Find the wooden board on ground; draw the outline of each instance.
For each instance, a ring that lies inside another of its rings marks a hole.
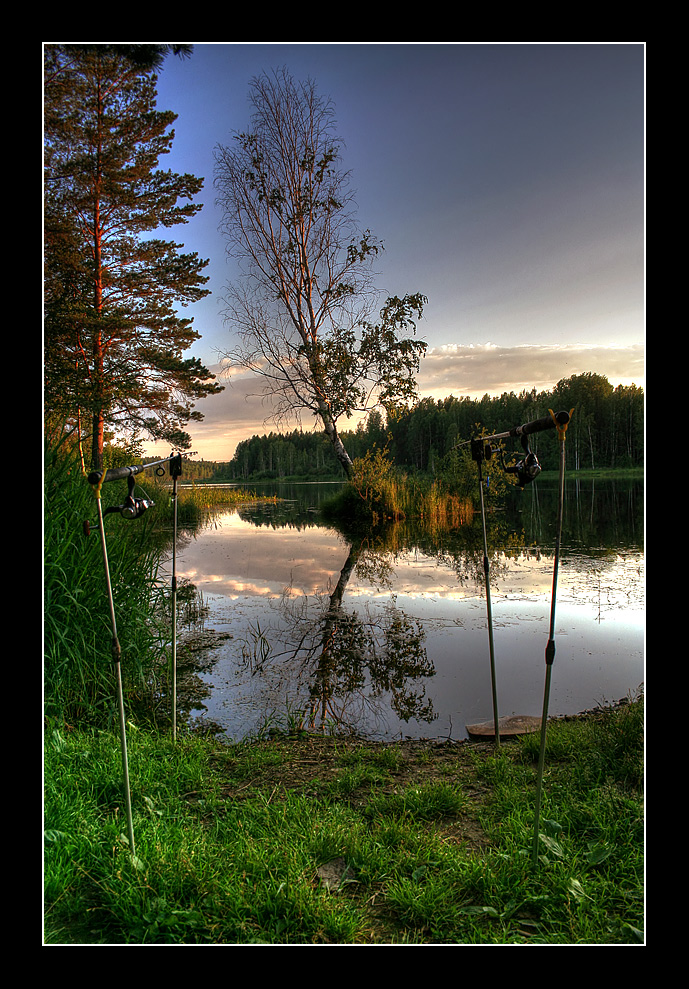
[[[521,715],[505,716],[498,720],[498,726],[500,738],[509,738],[539,730],[541,723],[541,717]],[[483,739],[493,739],[495,735],[494,720],[466,726],[466,730],[470,738]]]

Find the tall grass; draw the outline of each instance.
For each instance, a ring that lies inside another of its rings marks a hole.
[[[107,723],[115,711],[115,679],[111,651],[112,631],[101,542],[95,523],[97,516],[94,494],[83,475],[76,454],[57,444],[46,451],[44,477],[44,675],[45,711],[47,718],[82,723]],[[155,667],[163,661],[165,635],[154,618],[162,590],[157,581],[158,553],[148,533],[150,522],[146,516],[131,523],[112,513],[105,518],[107,548],[118,634],[122,649],[121,667],[125,686],[129,693],[142,690]],[[104,504],[121,504],[126,494],[126,484],[112,483],[102,490]],[[91,521],[91,534],[85,535],[84,520]]]
[[[385,479],[375,490],[359,490],[355,484],[348,484],[328,503],[323,506],[322,511],[325,518],[345,518],[357,524],[373,526],[407,520],[416,520],[432,531],[450,529],[471,523],[474,515],[474,508],[471,498],[462,496],[447,490],[439,482],[397,477]]]
[[[177,494],[178,523],[181,527],[197,525],[210,511],[227,508],[234,508],[243,504],[259,501],[277,502],[277,496],[260,495],[239,487],[220,487],[193,483],[178,483]],[[172,485],[168,479],[160,480],[152,476],[147,479],[147,488],[150,492],[152,499],[156,504],[158,518],[168,519],[172,517],[172,503],[171,499]]]
[[[85,479],[76,450],[59,441],[48,445],[45,454],[44,487],[44,680],[46,717],[78,723],[107,723],[115,714],[115,672],[111,658],[112,630],[101,541],[96,527],[97,511],[94,493]],[[122,677],[130,700],[146,702],[157,678],[166,674],[170,608],[164,607],[167,590],[157,576],[162,556],[169,548],[169,538],[161,537],[161,526],[171,536],[172,501],[170,481],[161,481],[152,473],[138,475],[139,485],[155,506],[136,521],[127,521],[114,512],[105,516],[106,543],[119,641],[122,647]],[[242,489],[178,485],[178,522],[181,527],[196,525],[208,510],[258,500],[258,496]],[[126,481],[107,483],[102,490],[103,507],[121,504],[127,495]],[[84,533],[84,520],[91,523],[90,536]]]
[[[370,451],[365,457],[355,460],[352,479],[335,497],[321,509],[324,516],[331,519],[345,519],[354,525],[372,526],[412,519],[419,521],[428,529],[453,529],[472,521],[474,510],[472,496],[463,492],[463,485],[453,486],[444,479],[411,478],[396,469],[384,451]]]

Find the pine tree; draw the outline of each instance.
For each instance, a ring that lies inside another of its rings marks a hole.
[[[191,445],[183,426],[202,417],[194,408],[195,400],[222,390],[208,370],[196,359],[182,356],[198,336],[191,318],[182,318],[176,310],[207,296],[205,262],[195,253],[181,253],[183,245],[157,237],[157,230],[188,222],[202,207],[193,202],[204,180],[158,169],[159,159],[171,149],[175,113],[156,109],[156,77],[150,62],[142,64],[112,45],[46,45],[44,90],[45,178],[45,398],[47,411],[76,419],[85,411],[92,423],[91,468],[102,468],[105,429],[166,440],[181,450]]]

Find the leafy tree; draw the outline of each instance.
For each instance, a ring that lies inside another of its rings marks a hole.
[[[203,207],[193,202],[204,180],[158,169],[159,158],[170,151],[175,113],[156,110],[156,78],[153,69],[164,56],[168,46],[76,45],[46,45],[44,54],[45,138],[45,399],[47,409],[79,421],[84,409],[92,424],[91,468],[102,467],[105,430],[145,434],[184,449],[191,444],[183,426],[202,415],[193,410],[196,399],[222,390],[200,361],[182,356],[199,335],[177,310],[206,296],[205,262],[194,253],[180,253],[183,245],[157,238],[155,231],[185,223]],[[172,46],[183,55],[185,46]]]
[[[563,409],[576,408],[576,413],[572,423],[572,437],[568,426],[568,438],[573,444],[576,467],[588,466],[592,469],[609,463],[608,454],[609,425],[606,413],[614,389],[606,377],[593,372],[587,372],[558,381],[555,391],[556,400]]]
[[[252,80],[252,131],[238,134],[232,147],[216,147],[216,186],[230,255],[239,262],[242,277],[228,293],[227,318],[237,331],[238,344],[225,355],[232,366],[251,370],[262,377],[265,392],[270,395],[275,421],[287,421],[307,411],[320,421],[347,476],[352,474],[352,462],[339,433],[340,420],[382,404],[391,415],[416,395],[415,374],[426,345],[414,337],[426,300],[419,294],[388,298],[375,323],[370,320],[375,310],[371,267],[380,249],[368,230],[361,233],[354,221],[349,176],[341,167],[341,142],[334,136],[332,104],[318,96],[313,82],[298,83],[284,70]]]

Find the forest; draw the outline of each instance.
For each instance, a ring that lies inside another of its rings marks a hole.
[[[431,477],[443,472],[447,456],[457,444],[481,434],[493,434],[548,415],[548,411],[574,410],[567,435],[567,465],[569,470],[627,469],[644,467],[644,392],[635,385],[613,387],[606,377],[592,372],[561,379],[553,390],[512,392],[497,397],[469,398],[421,399],[407,411],[386,422],[381,412],[375,411],[354,430],[341,432],[342,440],[351,458],[356,461],[375,449],[384,450],[398,469]],[[184,473],[197,479],[221,481],[294,477],[311,478],[338,478],[344,476],[324,432],[295,430],[256,435],[239,443],[231,460],[224,463],[196,462]],[[558,451],[551,432],[533,435],[531,444],[544,470],[557,470]],[[519,452],[519,443],[514,443],[514,452]]]

